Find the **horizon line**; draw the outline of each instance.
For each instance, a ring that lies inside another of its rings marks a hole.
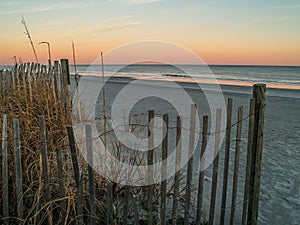
[[[299,65],[279,65],[269,64],[271,65],[265,64],[213,64],[215,63],[209,64],[202,64],[184,63],[165,64],[161,63],[150,63],[144,62],[146,63],[125,64],[127,63],[108,63],[103,65],[131,65],[156,66],[160,65],[162,66],[166,66],[170,65],[170,66],[174,65],[174,66],[178,65],[203,66],[232,66],[259,67],[300,67],[300,63]],[[78,66],[86,66],[97,65],[101,66],[101,64],[83,63],[79,63],[75,65]],[[1,66],[13,66],[16,64],[2,64]],[[69,63],[69,66],[74,66],[74,64],[73,63]],[[40,63],[40,65],[47,65],[47,62],[46,64]],[[25,64],[29,62],[24,62]],[[20,65],[19,62],[18,65]]]

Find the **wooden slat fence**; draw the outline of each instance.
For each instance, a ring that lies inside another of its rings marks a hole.
[[[253,86],[253,97],[250,101],[249,113],[245,116],[243,106],[238,107],[237,121],[233,121],[233,99],[228,99],[227,112],[216,109],[216,134],[209,133],[209,117],[203,114],[201,130],[195,130],[195,119],[198,113],[196,104],[191,106],[191,118],[189,130],[189,160],[185,169],[180,170],[170,179],[144,187],[122,186],[101,177],[93,169],[93,141],[91,124],[87,123],[85,129],[87,156],[87,164],[80,154],[75,143],[70,111],[71,107],[70,94],[71,80],[68,60],[54,61],[53,67],[37,64],[27,64],[17,65],[10,71],[0,71],[2,111],[1,121],[2,131],[1,172],[1,223],[6,224],[131,224],[211,224],[257,224],[259,191],[262,159],[262,151],[265,98],[266,85],[258,84]],[[151,166],[158,157],[164,160],[161,172],[164,178],[168,174],[166,161],[170,137],[170,115],[165,113],[162,117],[164,122],[163,131],[165,135],[160,150],[154,149],[154,129],[151,121],[156,115],[154,110],[149,110],[148,117],[149,150],[144,160]],[[215,138],[215,157],[211,168],[213,180],[207,179],[208,174],[203,165],[208,137],[211,135]],[[184,131],[180,114],[176,119],[175,133],[176,147],[176,156],[175,165],[178,170],[181,159],[181,135]],[[193,151],[195,142],[195,133],[201,134],[200,149],[199,153],[203,163],[197,162],[200,169],[194,167]],[[224,152],[220,139],[222,113],[227,113],[227,119]],[[244,180],[240,180],[240,163],[241,151],[247,151]],[[244,183],[242,204],[237,201],[238,184]],[[246,122],[248,121],[248,136],[245,146],[242,137]],[[27,129],[36,131],[37,136],[24,139]],[[234,145],[234,161],[230,161],[231,145]],[[36,142],[38,147],[31,149],[26,145]],[[12,105],[22,113],[8,111]],[[21,105],[15,102],[15,96],[23,99]],[[217,199],[217,193],[221,193],[221,205]],[[231,137],[235,127],[236,131],[234,142]],[[153,171],[149,171],[149,180],[153,179]],[[230,181],[229,170],[233,171],[232,181]],[[237,214],[241,214],[242,221],[237,221]],[[43,104],[42,109],[37,109],[36,104]],[[224,161],[221,168],[220,160],[224,154]],[[194,173],[199,174],[195,182]],[[210,192],[210,197],[204,194]],[[231,201],[227,200],[230,195]]]

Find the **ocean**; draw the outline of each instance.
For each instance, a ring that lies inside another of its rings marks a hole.
[[[188,79],[191,75],[193,79],[209,83],[211,81],[217,80],[221,84],[231,84],[230,90],[235,89],[235,91],[242,91],[245,89],[238,88],[233,88],[233,86],[251,86],[255,83],[264,83],[271,87],[268,92],[269,96],[300,98],[299,92],[300,86],[300,66],[248,66],[226,65],[212,65],[208,66],[198,65],[141,65],[136,64],[128,66],[122,65],[105,65],[104,70],[105,74],[119,76],[159,80],[160,79],[164,80],[169,79],[184,81],[189,82]],[[81,65],[77,67],[77,73],[85,75],[96,75],[101,76],[102,70],[101,65]],[[75,73],[74,66],[70,65],[71,73]]]
[[[206,66],[198,65],[150,65],[141,65],[136,64],[128,66],[120,65],[105,65],[104,69],[107,74],[116,73],[128,76],[133,75],[154,77],[167,76],[178,76],[182,77],[186,76],[188,71],[193,76],[203,79],[212,79],[212,74],[219,80],[239,81],[252,82],[263,82],[273,84],[279,84],[300,85],[300,66],[259,66],[215,65],[210,65],[209,68],[213,74],[209,73]],[[101,65],[81,65],[77,67],[77,72],[81,74],[101,74]],[[71,64],[71,72],[74,72],[74,68]]]

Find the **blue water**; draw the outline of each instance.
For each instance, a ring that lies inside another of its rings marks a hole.
[[[126,77],[131,77],[146,76],[150,79],[154,78],[158,78],[162,79],[171,77],[183,79],[191,76],[195,79],[213,80],[213,79],[237,82],[243,81],[246,82],[261,83],[283,85],[295,85],[300,86],[300,66],[232,66],[212,65],[208,66],[190,65],[179,65],[175,66],[169,65],[133,65],[104,65],[104,74],[114,74]],[[268,96],[296,98],[300,98],[299,90],[285,89],[276,89],[268,89]],[[81,65],[77,67],[77,73],[86,75],[95,74],[101,75],[102,71],[101,65]],[[235,86],[222,86],[223,92],[249,93],[248,89]],[[74,68],[71,64],[70,69],[71,73],[75,72]]]
[[[179,67],[168,65],[133,65],[125,66],[120,70],[117,69],[123,66],[120,65],[105,65],[104,69],[106,73],[113,73],[136,76],[137,75],[161,77],[159,76],[177,76],[181,77],[188,76],[186,72],[198,78],[205,79],[212,79],[212,74],[214,75],[216,79],[225,80],[241,81],[258,82],[262,82],[276,84],[283,84],[300,85],[300,67],[282,66],[228,66],[214,65],[208,66],[212,73],[208,73],[207,67],[194,65],[180,65]],[[101,65],[95,65],[89,66],[87,65],[77,66],[77,72],[83,74],[101,74]],[[74,72],[74,68],[71,64],[71,72]]]
[[[166,76],[183,77],[191,75],[194,77],[202,79],[211,79],[215,78],[221,80],[243,81],[252,82],[261,82],[273,84],[283,84],[300,85],[300,66],[249,66],[227,65],[211,65],[207,66],[197,65],[140,65],[135,64],[133,65],[104,65],[104,71],[107,75],[112,73],[119,74],[126,76],[140,76],[138,75],[147,76],[162,77]],[[101,65],[77,65],[77,72],[80,74],[102,74],[102,69]],[[71,74],[75,72],[74,66],[70,65]],[[0,69],[8,69],[12,66],[0,66]]]

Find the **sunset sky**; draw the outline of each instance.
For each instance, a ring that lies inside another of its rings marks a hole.
[[[172,42],[183,46],[198,54],[207,64],[244,64],[267,65],[300,65],[300,0],[256,0],[250,1],[228,0],[205,0],[84,0],[76,0],[72,1],[60,0],[47,1],[43,0],[20,0],[16,1],[0,1],[0,26],[1,30],[0,39],[0,65],[13,63],[12,57],[16,56],[24,61],[34,61],[34,56],[28,39],[24,33],[24,27],[20,20],[22,14],[26,21],[37,51],[40,62],[47,63],[47,46],[36,44],[41,41],[47,41],[51,42],[52,59],[72,58],[72,40],[76,45],[77,62],[81,64],[90,63],[99,56],[101,51],[106,52],[122,44],[145,40],[159,40]]]

